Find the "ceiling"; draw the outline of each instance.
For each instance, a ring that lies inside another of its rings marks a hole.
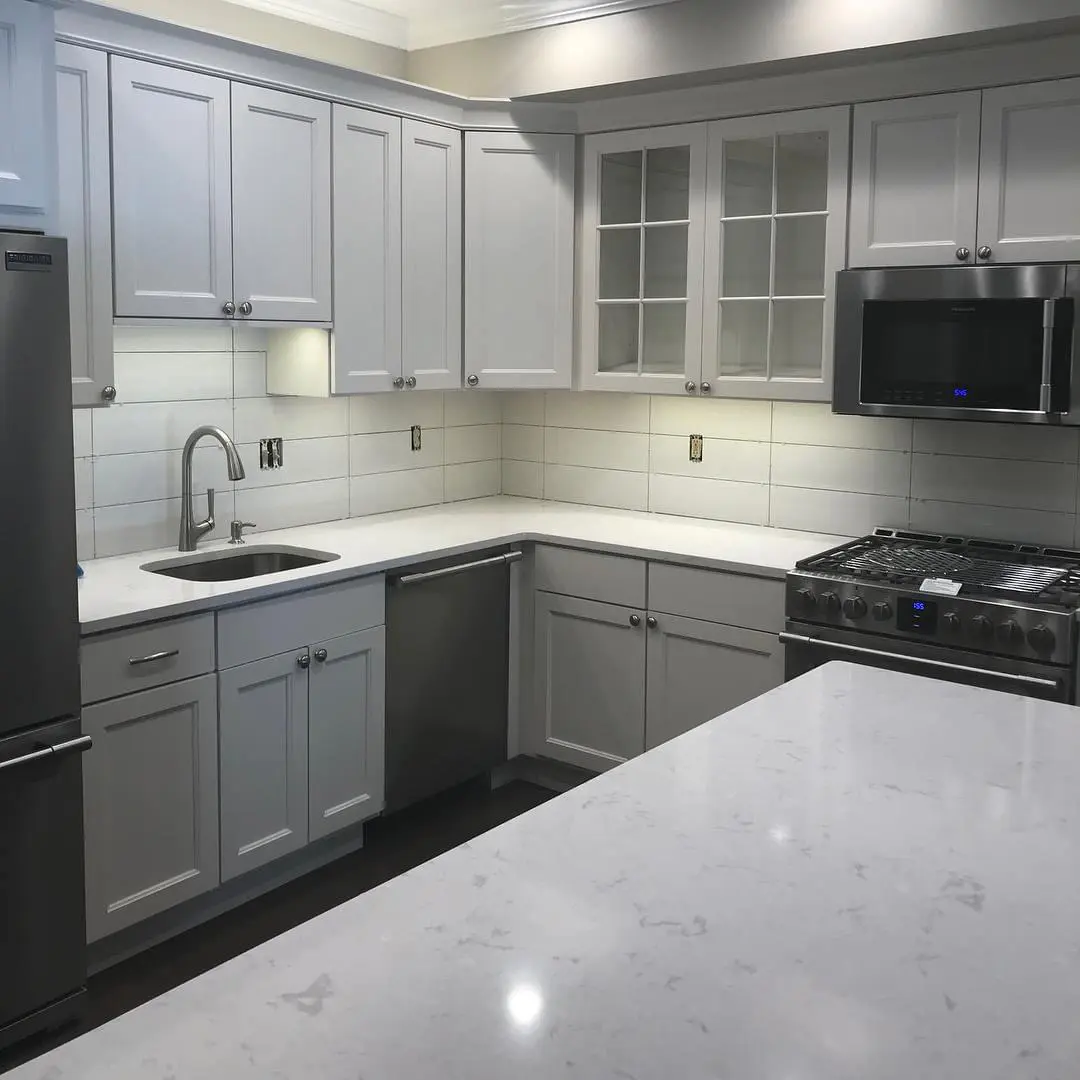
[[[672,0],[370,0],[226,0],[230,2],[398,48],[412,50],[513,31],[573,21],[676,1]]]

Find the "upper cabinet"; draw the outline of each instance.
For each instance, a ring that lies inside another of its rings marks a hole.
[[[223,79],[121,57],[112,57],[113,206],[115,239],[115,309],[118,316],[221,318],[234,317],[291,322],[329,323],[332,310],[330,260],[330,105],[309,98],[235,84]]]
[[[465,135],[465,385],[499,389],[568,388],[572,383],[574,256],[574,136],[473,131]]]
[[[958,264],[975,262],[981,94],[977,91],[858,105],[854,110],[849,250],[848,263],[851,267]]]
[[[851,226],[848,263],[852,266],[933,265],[1074,260],[1080,256],[1080,195],[1074,178],[1080,174],[1080,141],[1069,134],[1080,129],[1080,80],[1073,79],[856,106],[855,112],[851,194]]]
[[[113,365],[112,239],[110,185],[108,59],[103,52],[62,43],[56,46],[56,67],[58,172],[57,233],[67,239],[68,252],[72,369],[72,398],[74,406],[98,405],[112,397]]]
[[[0,129],[0,226],[35,229],[45,228],[54,202],[55,132],[54,31],[53,12],[47,5],[21,0],[0,0]]]
[[[581,298],[581,386],[586,389],[640,390],[656,393],[685,393],[700,380],[703,257],[705,219],[706,125],[693,125],[600,135],[585,139]]]

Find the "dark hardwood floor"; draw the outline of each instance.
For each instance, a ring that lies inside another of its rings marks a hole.
[[[67,1028],[32,1039],[0,1055],[0,1074],[33,1058],[318,915],[550,799],[555,793],[519,780],[491,792],[486,783],[466,785],[366,826],[365,848],[90,978],[84,1018]]]

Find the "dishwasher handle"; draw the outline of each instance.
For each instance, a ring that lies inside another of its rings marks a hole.
[[[479,560],[449,566],[433,570],[403,575],[395,580],[395,584],[399,586],[406,586],[442,578],[477,569],[510,564],[521,560],[524,556],[520,550],[507,553]]]

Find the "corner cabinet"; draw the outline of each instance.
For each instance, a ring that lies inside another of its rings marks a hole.
[[[491,389],[570,388],[572,380],[573,336],[575,150],[574,136],[472,131],[465,133],[465,260],[464,333],[466,386]]]

